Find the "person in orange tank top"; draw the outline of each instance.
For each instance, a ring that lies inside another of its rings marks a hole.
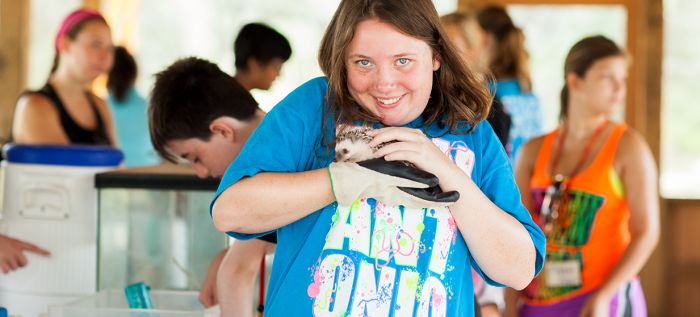
[[[611,122],[609,118],[624,102],[629,62],[626,53],[610,40],[602,36],[584,38],[572,47],[565,61],[565,84],[561,96],[560,127],[547,135],[532,140],[524,146],[516,161],[515,176],[524,204],[547,237],[547,254],[543,272],[524,291],[506,290],[506,316],[571,316],[575,317],[646,316],[646,305],[637,275],[658,243],[659,235],[659,213],[657,167],[648,145],[638,133],[624,123]]]

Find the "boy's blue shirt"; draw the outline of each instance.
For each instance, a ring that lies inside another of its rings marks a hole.
[[[444,207],[412,209],[401,206],[386,206],[370,198],[357,200],[352,206],[339,206],[334,203],[278,230],[278,243],[267,295],[265,316],[474,316],[472,266],[489,284],[501,286],[483,273],[473,258],[448,209]],[[224,175],[216,196],[241,178],[263,172],[301,172],[328,167],[331,155],[319,141],[322,125],[322,108],[327,87],[326,78],[316,78],[300,86],[270,111]],[[500,143],[487,122],[483,121],[472,133],[457,135],[447,134],[435,124],[423,131],[457,164],[496,205],[520,221],[529,232],[537,251],[535,270],[537,275],[543,266],[545,238],[521,203],[510,163]],[[245,240],[264,235],[227,232],[233,238]],[[423,120],[419,117],[405,127],[420,128]],[[332,139],[333,125],[326,125],[326,129]]]

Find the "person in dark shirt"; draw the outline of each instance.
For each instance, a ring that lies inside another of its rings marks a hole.
[[[106,103],[87,89],[98,76],[110,70],[113,62],[113,47],[110,29],[105,20],[99,13],[86,10],[79,10],[70,14],[62,24],[55,42],[56,57],[48,80],[44,87],[37,91],[24,94],[18,101],[14,116],[12,132],[12,140],[17,143],[48,144],[78,144],[115,145],[112,120]]]

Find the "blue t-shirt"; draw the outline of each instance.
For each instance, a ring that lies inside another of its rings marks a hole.
[[[278,244],[269,284],[265,314],[273,316],[473,316],[474,300],[471,267],[483,275],[478,265],[474,260],[447,207],[416,209],[384,205],[372,199],[361,198],[349,207],[333,203],[295,222],[278,229]],[[300,86],[272,109],[248,141],[240,154],[228,169],[221,182],[217,195],[243,177],[262,172],[301,172],[327,167],[330,162],[325,149],[318,140],[322,126],[322,106],[327,87],[326,78],[316,78]],[[446,130],[433,125],[424,131],[433,136],[433,142],[470,176],[490,200],[519,220],[529,232],[537,249],[536,273],[542,268],[545,245],[544,236],[521,203],[510,164],[499,141],[485,120],[473,133],[459,135],[445,134]],[[235,239],[250,239],[264,234],[245,234],[228,232]],[[419,128],[423,121],[420,117],[406,127]],[[488,283],[497,284],[487,276],[483,276]],[[325,131],[334,131],[329,124]]]
[[[499,98],[509,114],[512,122],[507,146],[507,150],[509,158],[513,163],[520,147],[529,140],[543,134],[543,116],[540,103],[536,96],[531,93],[522,93],[519,83],[515,80],[504,80],[496,83],[496,89],[495,94]]]
[[[110,94],[108,100],[113,117],[119,146],[123,153],[126,167],[135,167],[159,164],[160,160],[152,145],[148,126],[147,109],[148,101],[142,97],[132,86],[127,92],[126,98],[123,102],[119,102]]]

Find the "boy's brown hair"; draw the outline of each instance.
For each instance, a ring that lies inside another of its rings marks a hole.
[[[165,159],[174,163],[177,159],[167,147],[166,142],[173,140],[183,140],[193,138],[208,141],[212,135],[209,126],[215,119],[225,116],[234,118],[241,121],[247,121],[252,119],[258,109],[258,104],[249,92],[242,87],[234,78],[220,70],[217,65],[205,60],[193,57],[189,57],[177,61],[166,69],[155,75],[156,80],[150,98],[148,113],[149,128],[152,142],[155,150]]]

